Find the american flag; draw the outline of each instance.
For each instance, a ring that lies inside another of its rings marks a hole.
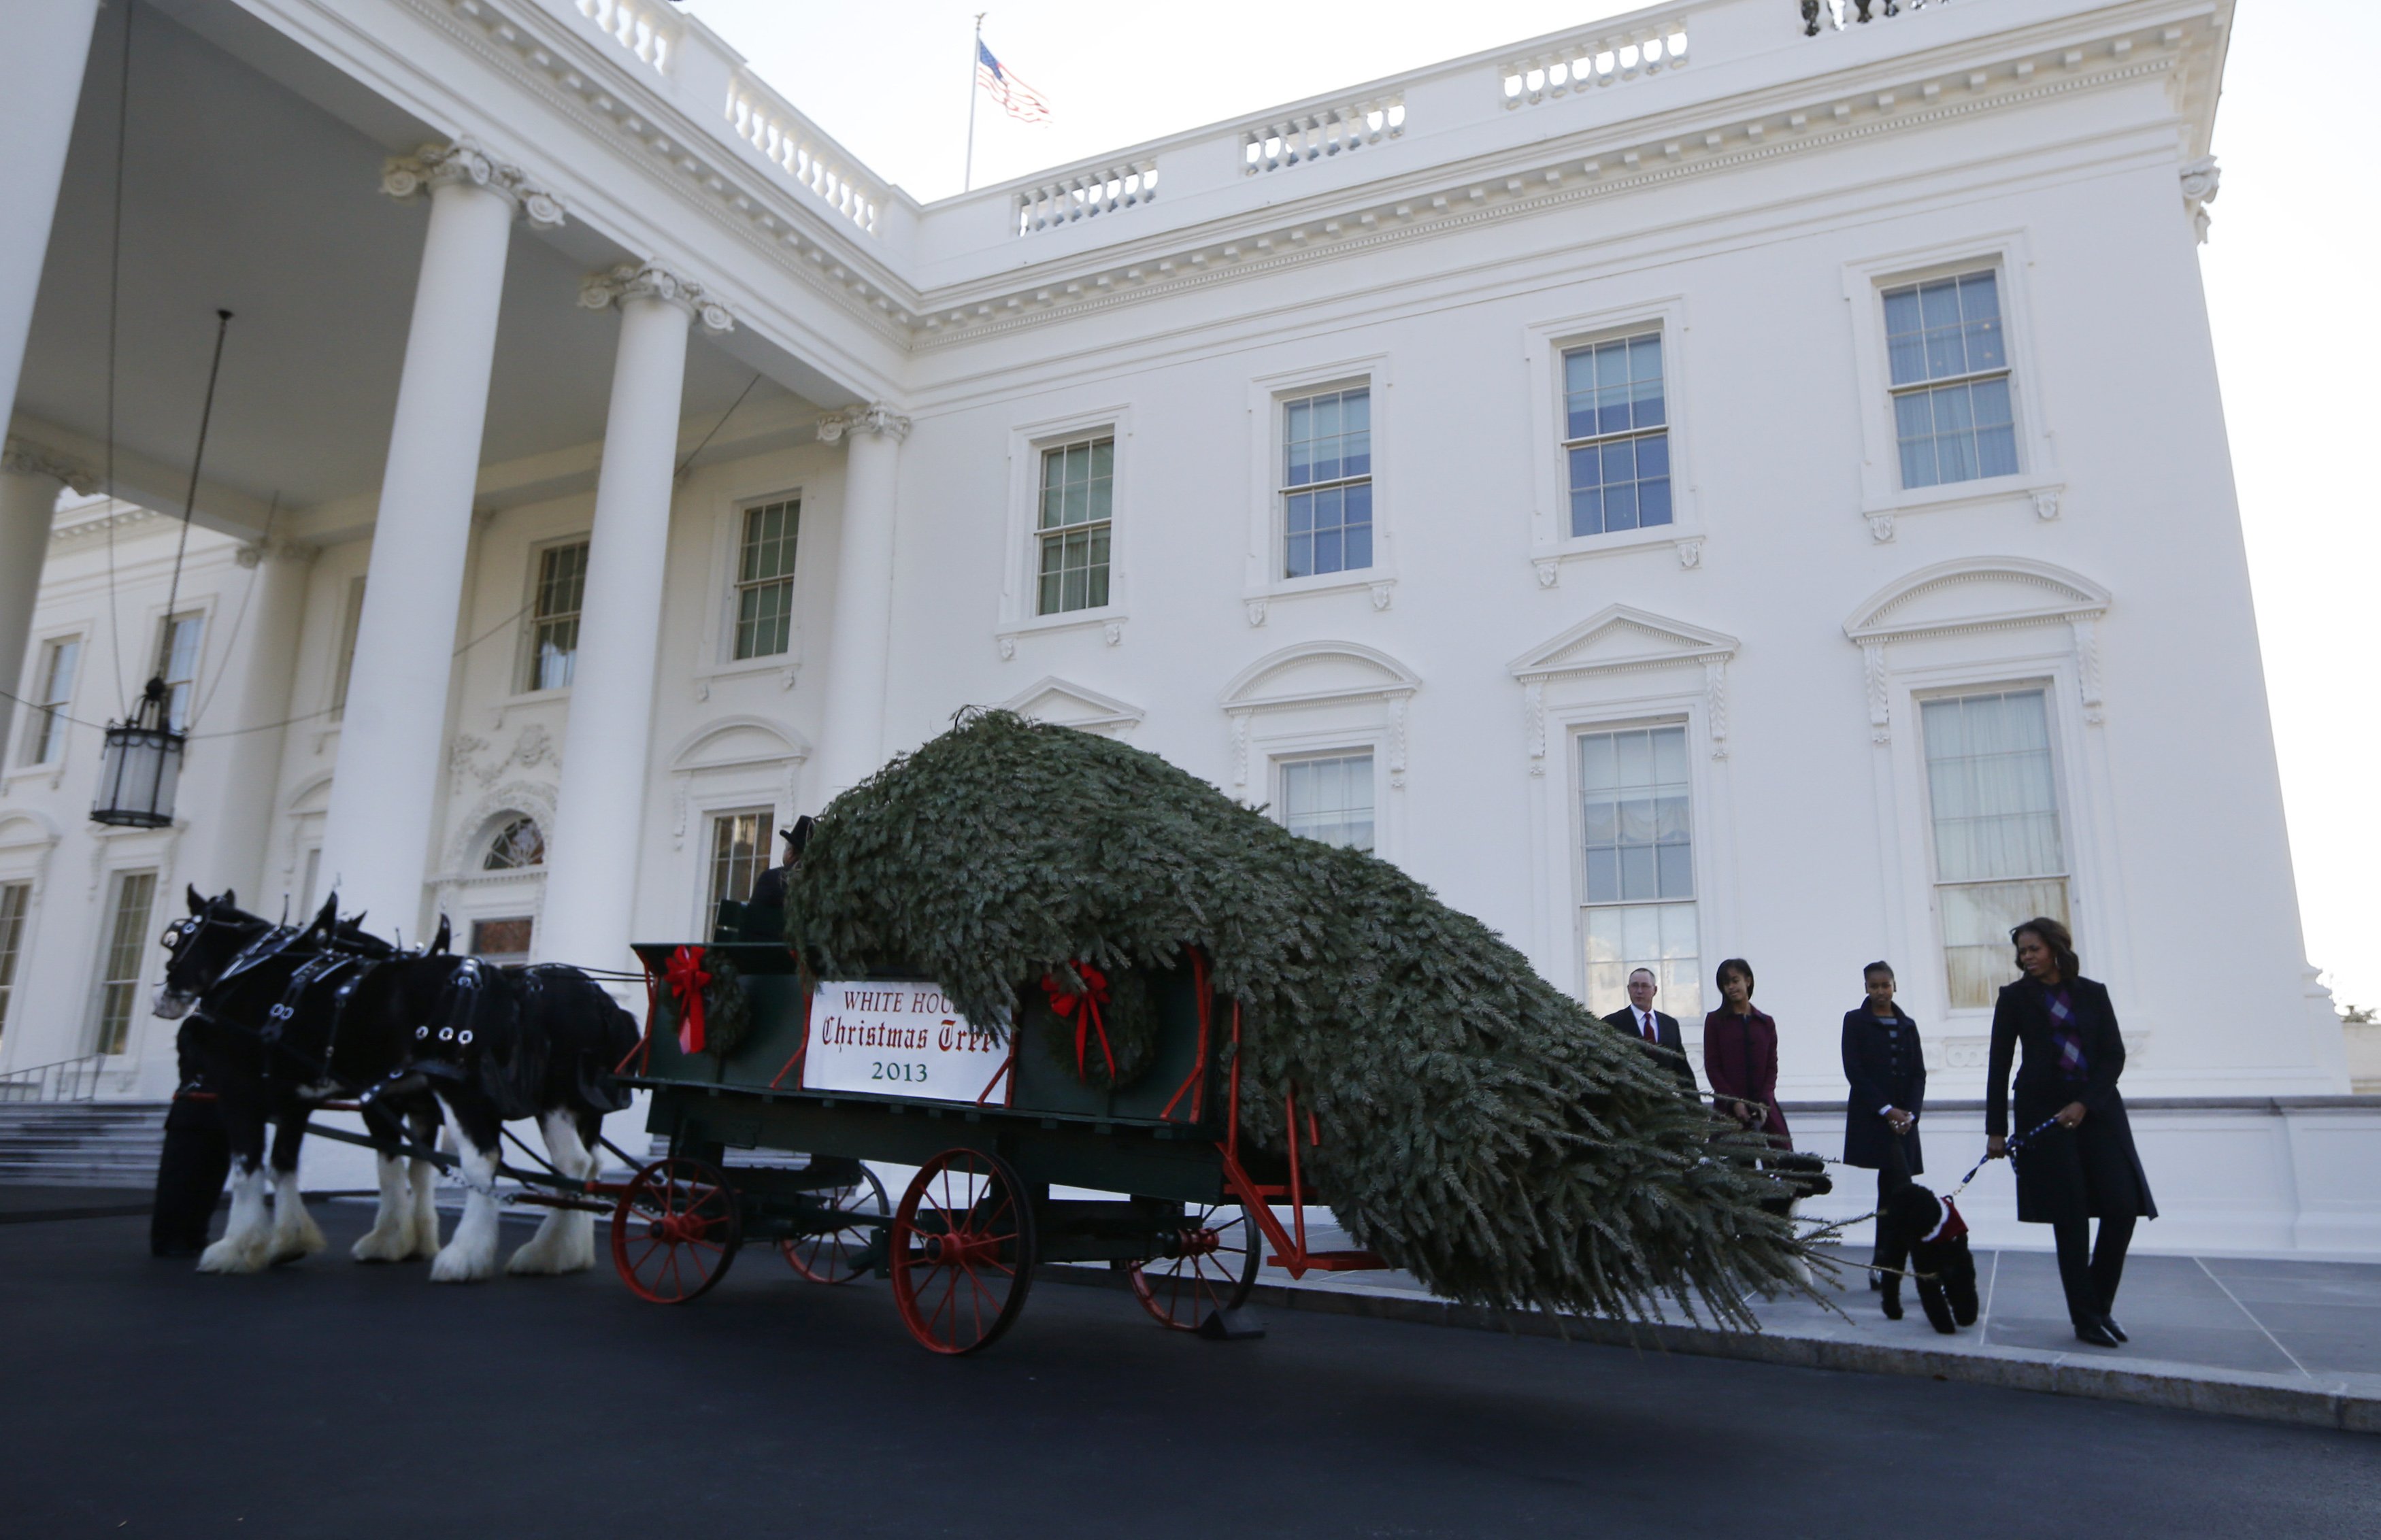
[[[1051,116],[1047,101],[1039,92],[1007,71],[979,38],[977,81],[1011,116],[1029,122],[1045,121]]]

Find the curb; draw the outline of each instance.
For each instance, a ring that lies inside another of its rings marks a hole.
[[[0,1212],[0,1225],[94,1218],[144,1216],[152,1212],[152,1203],[104,1204]]]
[[[2381,1433],[2381,1399],[2335,1385],[2301,1385],[2276,1376],[2215,1374],[2194,1365],[2137,1360],[2124,1365],[2075,1363],[2064,1355],[2012,1350],[1993,1354],[1839,1341],[1771,1332],[1743,1332],[1487,1308],[1438,1300],[1259,1282],[1252,1290],[1249,1302],[1274,1308],[1526,1336],[1812,1369],[1931,1378],[2350,1432]],[[1036,1269],[1036,1280],[1123,1290],[1127,1286],[1120,1272],[1047,1263]]]

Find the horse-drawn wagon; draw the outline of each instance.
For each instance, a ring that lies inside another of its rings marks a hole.
[[[1081,963],[1022,992],[1006,1033],[971,1025],[933,983],[910,977],[813,981],[782,942],[725,941],[703,946],[640,945],[653,986],[649,1030],[621,1078],[652,1094],[649,1126],[669,1151],[629,1180],[610,1228],[613,1261],[629,1288],[648,1301],[684,1303],[715,1285],[744,1243],[775,1242],[800,1275],[825,1283],[885,1270],[905,1326],[931,1351],[959,1354],[990,1345],[1017,1317],[1040,1264],[1105,1262],[1125,1272],[1139,1301],[1167,1327],[1223,1331],[1248,1296],[1265,1250],[1290,1271],[1385,1265],[1368,1253],[1307,1250],[1296,1140],[1276,1156],[1239,1138],[1239,1016],[1213,988],[1203,955],[1185,947],[1172,968],[1108,975]],[[895,1205],[862,1160],[916,1168]],[[807,1151],[807,1167],[736,1160],[740,1151]],[[1063,1188],[1117,1196],[1053,1196]]]

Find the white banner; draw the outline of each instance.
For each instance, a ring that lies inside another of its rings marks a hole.
[[[1007,1102],[1007,1086],[993,1084],[1008,1057],[1008,1046],[967,1023],[934,985],[884,981],[824,981],[812,1002],[809,1042],[802,1067],[802,1087],[813,1090],[999,1106]]]

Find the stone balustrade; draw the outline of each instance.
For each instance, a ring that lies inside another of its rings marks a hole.
[[[727,116],[734,135],[751,143],[786,176],[819,197],[862,231],[875,236],[888,194],[885,185],[860,170],[856,162],[747,67],[739,67],[734,74],[727,103]]]
[[[1499,74],[1505,108],[1514,109],[1560,98],[1571,92],[1631,81],[1681,67],[1687,63],[1690,28],[1686,17],[1670,16],[1616,31],[1583,32],[1559,41],[1553,46],[1508,61]]]
[[[1407,116],[1403,93],[1393,93],[1332,104],[1252,125],[1239,130],[1245,175],[1256,176],[1337,155],[1402,136]]]
[[[1157,195],[1159,174],[1157,161],[1153,157],[1086,167],[1065,173],[1017,192],[1017,234],[1026,235],[1154,202]]]

